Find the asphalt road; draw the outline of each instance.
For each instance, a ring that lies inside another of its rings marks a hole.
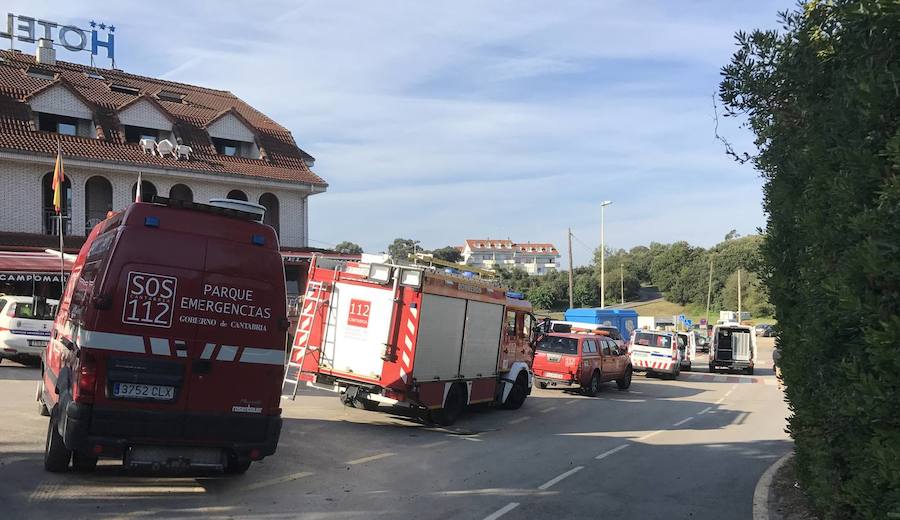
[[[792,447],[784,429],[788,411],[771,370],[771,339],[761,339],[760,356],[767,364],[755,376],[706,374],[705,359],[698,360],[702,368],[673,382],[636,375],[630,391],[619,391],[609,382],[595,399],[556,390],[535,390],[520,411],[486,409],[469,411],[452,429],[432,428],[402,415],[343,408],[334,395],[305,389],[295,401],[284,400],[285,423],[278,452],[239,477],[168,477],[136,475],[104,460],[94,474],[48,474],[41,467],[47,419],[38,415],[34,399],[37,370],[5,361],[0,366],[0,518],[53,518],[156,517],[354,519],[406,517],[418,519],[665,518],[750,518],[754,486],[765,469]]]

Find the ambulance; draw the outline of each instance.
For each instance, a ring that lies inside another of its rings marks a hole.
[[[507,292],[496,283],[456,269],[392,263],[389,259],[365,255],[362,261],[327,266],[324,259],[314,257],[310,267],[302,311],[285,376],[284,392],[294,398],[302,381],[309,385],[337,392],[345,405],[375,410],[381,405],[400,406],[423,412],[426,419],[441,425],[453,424],[468,404],[489,403],[512,409],[520,408],[531,391],[533,348],[538,323],[523,295]]]
[[[92,471],[99,458],[120,459],[126,467],[179,470],[196,469],[242,473],[255,461],[274,454],[281,430],[280,387],[285,352],[287,321],[283,265],[274,229],[261,223],[262,206],[234,201],[206,204],[182,202],[156,197],[153,203],[135,203],[95,226],[77,257],[44,352],[42,378],[37,393],[41,412],[50,416],[43,463],[48,472],[65,471],[71,463],[75,470]]]
[[[680,374],[683,357],[683,352],[679,347],[678,335],[674,332],[637,330],[631,336],[630,356],[634,371],[644,371],[649,375],[656,374],[666,376],[675,380]]]

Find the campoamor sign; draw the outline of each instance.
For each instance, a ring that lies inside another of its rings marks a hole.
[[[92,56],[99,56],[101,49],[106,49],[106,56],[115,66],[115,26],[102,23],[90,22],[90,29],[83,29],[73,25],[66,25],[22,15],[8,13],[6,27],[0,26],[0,37],[9,40],[12,49],[16,40],[28,43],[34,43],[41,39],[46,39],[62,46],[67,50],[75,52],[84,51],[90,52]],[[105,31],[105,37],[100,31]]]

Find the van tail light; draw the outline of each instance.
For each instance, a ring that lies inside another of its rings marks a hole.
[[[77,383],[75,388],[74,397],[76,402],[89,404],[93,402],[97,381],[97,369],[96,360],[89,354],[82,350],[77,375]]]

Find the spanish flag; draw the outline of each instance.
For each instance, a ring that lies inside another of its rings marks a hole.
[[[57,214],[61,213],[63,201],[63,193],[65,177],[60,145],[58,142],[58,151],[52,184],[53,192],[54,190],[53,201],[54,208]]]

